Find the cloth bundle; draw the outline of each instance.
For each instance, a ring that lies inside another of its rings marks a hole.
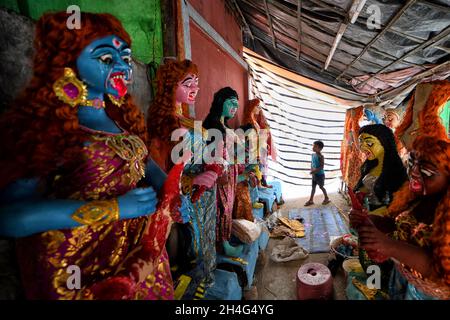
[[[278,243],[272,250],[271,259],[276,262],[284,262],[301,259],[305,259],[309,256],[309,252],[305,249],[296,243],[295,240],[289,237],[286,237]]]
[[[232,234],[238,238],[241,242],[249,244],[252,243],[260,237],[261,231],[261,227],[260,225],[245,219],[233,219],[232,230]]]
[[[281,223],[274,227],[270,235],[272,237],[280,237],[287,236],[295,238],[305,237],[305,227],[300,221],[292,219],[289,219],[285,217],[278,217],[278,221]]]

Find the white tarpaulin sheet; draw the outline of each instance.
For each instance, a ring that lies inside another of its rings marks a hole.
[[[291,80],[285,72],[277,73],[277,67],[269,68],[267,61],[262,61],[253,55],[246,53],[244,56],[249,66],[251,96],[259,98],[267,120],[270,126],[272,135],[277,149],[277,161],[275,162],[269,159],[269,167],[268,176],[296,186],[310,186],[311,182],[310,168],[313,142],[320,139],[325,146],[322,152],[325,158],[325,164],[326,182],[329,183],[340,176],[340,149],[344,131],[344,125],[346,110],[359,104],[355,101],[347,101],[311,87],[303,85],[294,76]]]

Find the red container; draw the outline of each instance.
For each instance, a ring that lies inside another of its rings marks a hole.
[[[297,296],[298,300],[328,300],[333,298],[333,278],[329,269],[325,265],[318,263],[309,263],[300,267],[297,273]]]

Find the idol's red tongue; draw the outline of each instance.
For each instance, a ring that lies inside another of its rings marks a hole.
[[[422,184],[418,181],[414,179],[411,179],[410,184],[410,190],[416,193],[418,193],[422,192]]]
[[[118,92],[118,95],[120,98],[124,96],[127,92],[127,88],[123,79],[124,78],[113,78],[113,83],[112,87]]]

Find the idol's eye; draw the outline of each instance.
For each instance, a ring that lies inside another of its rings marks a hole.
[[[437,171],[430,169],[425,168],[421,168],[421,173],[425,175],[426,177],[430,177],[438,173],[437,172]]]
[[[113,62],[112,55],[110,54],[106,54],[99,57],[99,58],[102,63],[110,65],[108,64],[111,64]]]
[[[371,147],[375,144],[372,142],[366,142],[366,143],[368,147]]]
[[[425,175],[426,177],[430,177],[434,174],[432,172],[426,169],[421,169],[421,173]]]
[[[131,63],[131,56],[124,56],[121,58],[125,61],[124,62],[130,65]]]

